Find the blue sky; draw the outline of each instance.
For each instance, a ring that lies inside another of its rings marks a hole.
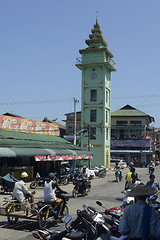
[[[0,79],[1,83],[0,106],[0,114],[7,112],[14,113],[33,120],[41,120],[45,117],[52,119],[58,118],[58,123],[65,119],[65,114],[74,110],[73,98],[81,100],[81,71],[75,67],[76,58],[80,57],[79,50],[87,47],[84,40],[88,39],[96,19],[96,11],[98,11],[98,20],[104,37],[108,44],[108,48],[114,55],[113,59],[116,63],[117,72],[112,72],[111,89],[111,111],[115,111],[127,104],[131,105],[155,118],[155,127],[160,127],[160,83],[159,70],[160,42],[160,13],[159,15],[160,4],[160,0],[98,0],[83,0],[79,1],[73,0],[61,0],[57,1],[51,0],[0,0],[0,7]],[[81,102],[77,103],[77,110],[81,110]]]

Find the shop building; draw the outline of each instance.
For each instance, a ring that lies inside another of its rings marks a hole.
[[[62,162],[67,161],[71,166],[73,162],[78,161],[86,161],[92,159],[92,153],[84,150],[59,137],[59,129],[57,124],[47,123],[25,119],[18,117],[12,117],[8,116],[0,115],[0,175],[2,176],[9,172],[16,178],[20,178],[20,173],[25,170],[29,174],[29,178],[32,179],[38,171],[41,176],[46,176],[51,171],[57,171]]]
[[[129,105],[127,105],[114,112],[112,112],[111,117],[111,158],[121,158],[125,159],[127,163],[134,161],[135,165],[140,166],[144,163],[148,163],[153,160],[154,148],[154,142],[151,136],[152,129],[150,126],[151,123],[154,122],[154,118],[151,116]]]

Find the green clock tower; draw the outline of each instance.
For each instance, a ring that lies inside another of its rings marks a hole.
[[[81,109],[81,129],[87,129],[87,132],[82,135],[81,142],[81,147],[90,150],[93,154],[92,166],[99,166],[103,165],[109,168],[110,164],[110,127],[111,123],[110,102],[110,94],[111,72],[116,70],[114,61],[112,60],[113,54],[109,51],[107,43],[104,38],[97,18],[96,19],[96,23],[91,31],[92,32],[89,36],[89,39],[85,41],[88,47],[79,51],[81,55],[82,55],[80,59],[77,59],[78,63],[76,65],[82,72],[82,86]]]

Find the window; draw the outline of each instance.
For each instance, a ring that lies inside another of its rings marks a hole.
[[[73,126],[71,127],[72,126],[68,127],[68,135],[73,135],[74,133],[74,127]]]
[[[108,103],[108,91],[106,89],[106,103]]]
[[[128,122],[126,121],[116,121],[116,125],[118,126],[122,126],[127,125]]]
[[[106,128],[106,140],[108,140],[108,128]]]
[[[130,121],[130,124],[133,125],[141,125],[143,123],[140,121]]]
[[[91,140],[95,140],[96,138],[96,127],[90,127],[90,138]]]
[[[92,102],[96,102],[97,100],[97,90],[96,89],[92,89],[91,91],[90,100]]]
[[[96,111],[97,110],[91,110],[90,113],[90,122],[96,122],[97,118],[96,114],[97,116]]]
[[[108,111],[106,109],[106,124],[108,121]]]

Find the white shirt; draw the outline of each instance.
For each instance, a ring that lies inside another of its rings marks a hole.
[[[126,186],[126,189],[133,189],[133,187],[138,186],[136,185],[141,184],[139,183],[141,182],[136,180],[134,184],[132,181],[129,181]]]
[[[53,181],[48,182],[46,181],[45,180],[44,187],[44,201],[47,202],[51,202],[56,201],[55,189],[53,189],[52,184]]]
[[[26,185],[24,181],[23,180],[19,180],[21,181],[16,182],[14,186],[13,193],[13,197],[15,197],[19,202],[23,202],[25,199],[27,194],[31,194],[28,190]]]

